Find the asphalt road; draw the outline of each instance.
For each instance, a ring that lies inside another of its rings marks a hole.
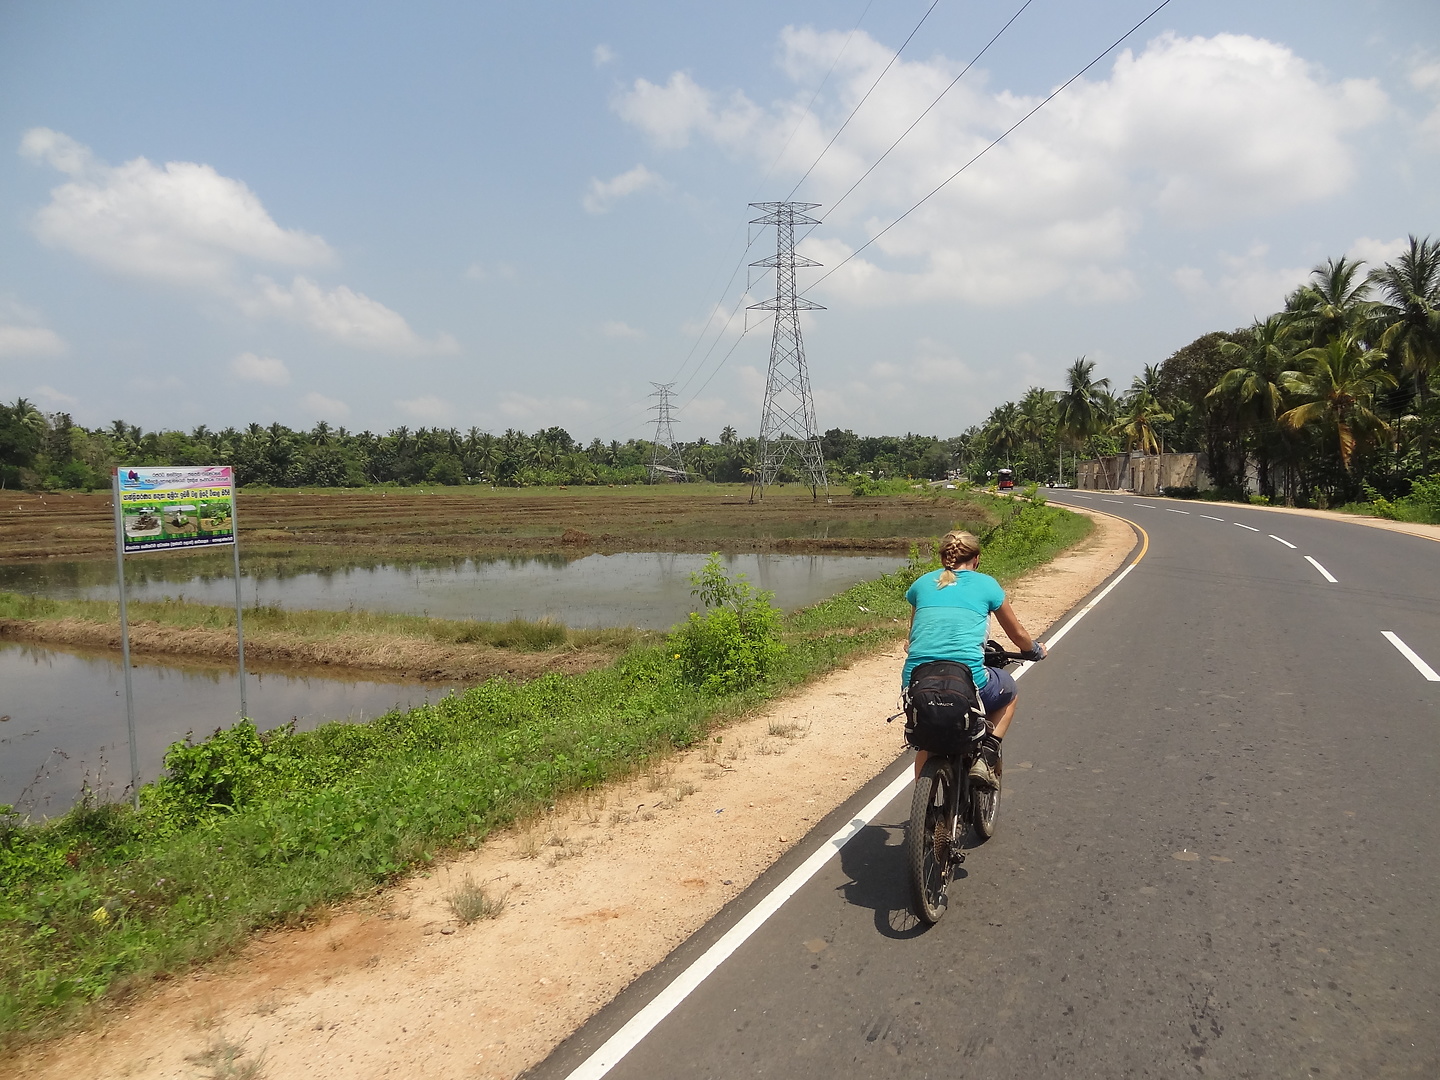
[[[1135,520],[1150,536],[1146,558],[1022,681],[1020,713],[1006,742],[1005,788],[996,838],[971,853],[941,924],[927,930],[911,917],[902,841],[909,793],[893,802],[612,1068],[609,1077],[819,1078],[1440,1077],[1440,689],[1382,633],[1389,631],[1432,668],[1440,668],[1440,543],[1354,524],[1253,510],[1093,493],[1056,493],[1058,498]],[[663,965],[631,988],[534,1071],[538,1078],[565,1078],[865,800],[865,792]]]

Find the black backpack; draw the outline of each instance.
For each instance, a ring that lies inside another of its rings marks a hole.
[[[915,749],[937,754],[956,755],[968,744],[986,733],[985,714],[969,667],[959,662],[940,660],[918,665],[913,671],[904,698],[906,719],[905,736],[907,743]]]

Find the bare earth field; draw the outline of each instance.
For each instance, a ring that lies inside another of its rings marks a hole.
[[[911,539],[932,537],[949,528],[958,514],[982,525],[994,522],[982,509],[935,496],[868,498],[836,493],[816,502],[806,488],[771,489],[762,504],[748,504],[749,488],[739,485],[665,485],[633,488],[521,489],[464,488],[423,491],[415,489],[240,492],[236,502],[243,554],[298,550],[333,558],[412,557],[501,552],[682,551],[906,551]],[[57,558],[114,557],[114,526],[109,491],[84,494],[25,494],[5,492],[0,493],[0,559],[11,561]]]
[[[814,683],[732,727],[708,745],[675,756],[649,772],[567,804],[515,831],[495,836],[478,850],[346,907],[311,928],[260,936],[238,955],[107,1011],[90,1030],[30,1050],[6,1063],[6,1075],[61,1080],[83,1077],[185,1078],[240,1075],[239,1068],[260,1062],[254,1076],[277,1080],[367,1080],[381,1077],[512,1078],[545,1057],[563,1038],[712,917],[822,818],[890,764],[902,750],[900,730],[883,719],[896,710],[903,642]],[[1135,542],[1129,526],[1101,514],[1096,529],[1077,549],[1021,580],[1009,592],[1021,619],[1033,632],[1050,625],[1121,564]],[[445,899],[468,878],[507,900],[499,917],[465,926],[456,922]]]

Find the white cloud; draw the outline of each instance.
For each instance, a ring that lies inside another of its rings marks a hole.
[[[567,427],[574,434],[600,412],[600,407],[595,401],[573,396],[535,396],[511,391],[502,394],[498,403],[498,410],[503,423],[526,428],[557,424]]]
[[[505,279],[513,279],[516,275],[516,271],[513,265],[500,261],[490,266],[478,261],[470,264],[465,273],[465,277],[471,280],[486,281],[496,278]]]
[[[665,183],[662,177],[638,163],[635,167],[607,181],[602,181],[597,178],[591,178],[589,189],[582,200],[583,207],[589,213],[598,214],[607,212],[618,200],[650,188],[664,187]]]
[[[458,344],[452,336],[443,333],[433,340],[424,339],[413,330],[402,316],[374,300],[343,285],[327,291],[308,278],[297,276],[288,288],[262,275],[255,279],[256,291],[241,302],[242,309],[252,316],[281,318],[307,326],[342,344],[371,350],[401,354],[449,354],[458,351]]]
[[[221,175],[208,165],[173,161],[159,167],[141,156],[114,168],[96,161],[86,148],[60,133],[41,128],[28,131],[21,142],[21,155],[51,165],[73,178],[52,191],[51,202],[36,214],[34,230],[43,242],[73,252],[111,271],[188,285],[224,283],[240,258],[298,266],[331,263],[334,253],[320,236],[279,227],[252,191],[243,182]]]
[[[51,191],[51,201],[37,212],[32,227],[42,242],[69,251],[109,271],[206,291],[226,299],[252,318],[288,318],[344,345],[407,354],[454,352],[458,346],[448,334],[428,341],[413,331],[402,316],[376,301],[343,285],[328,290],[299,275],[288,288],[247,270],[256,263],[296,267],[322,266],[336,262],[335,253],[320,236],[278,226],[258,198],[242,181],[221,175],[208,164],[169,162],[161,168],[141,156],[116,167],[97,160],[89,149],[68,136],[43,127],[27,131],[20,144],[20,155],[65,173],[72,179]]]
[[[1408,238],[1401,236],[1388,241],[1384,241],[1368,237],[1360,237],[1355,240],[1346,254],[1348,259],[1362,261],[1370,268],[1376,268],[1396,258],[1408,249]]]
[[[608,321],[600,325],[600,333],[607,338],[637,339],[645,337],[644,331],[630,326],[622,321]]]
[[[1428,114],[1420,121],[1419,130],[1422,140],[1434,146],[1440,146],[1440,63],[1424,63],[1416,65],[1410,72],[1409,80],[1413,88],[1420,92],[1429,94],[1435,101],[1435,105]]]
[[[1214,282],[1201,268],[1182,267],[1173,272],[1172,279],[1182,292],[1193,300],[1240,320],[1262,318],[1282,308],[1286,296],[1308,280],[1312,266],[1272,267],[1267,263],[1268,245],[1256,244],[1241,255],[1221,253],[1217,260],[1223,268]]]
[[[618,58],[616,52],[608,45],[603,43],[595,45],[592,55],[594,65],[597,69],[613,62]]]
[[[1140,286],[1127,264],[1135,236],[1150,217],[1195,229],[1328,200],[1353,183],[1358,155],[1350,136],[1384,117],[1389,101],[1374,80],[1334,80],[1281,44],[1242,35],[1185,38],[1166,33],[1117,57],[1106,75],[1081,80],[824,283],[851,304],[891,305],[941,299],[1007,306],[1055,293],[1078,302],[1111,302],[1136,295]],[[969,161],[1042,99],[987,86],[983,72],[967,76],[840,208],[829,208],[956,75],[961,65],[940,57],[896,63],[807,181],[807,196],[831,212],[825,226],[802,244],[804,253],[832,267]],[[662,148],[679,150],[698,137],[765,166],[785,149],[778,171],[798,174],[819,156],[827,140],[894,53],[860,32],[835,65],[830,92],[807,117],[808,87],[833,63],[846,35],[789,28],[782,33],[780,67],[798,86],[794,96],[762,109],[738,90],[725,97],[678,71],[662,84],[639,79],[612,103],[617,113]]]
[[[396,400],[395,404],[405,416],[418,423],[434,425],[448,423],[455,414],[450,402],[436,395],[422,395],[411,399]]]
[[[302,399],[302,404],[306,412],[320,419],[331,420],[344,420],[349,417],[351,410],[347,404],[339,400],[327,397],[317,392],[309,392]]]
[[[38,403],[48,406],[53,409],[58,409],[75,406],[79,403],[77,398],[47,385],[39,385],[34,388],[31,395]]]
[[[0,324],[0,357],[23,356],[41,357],[62,355],[66,350],[66,343],[56,332],[44,327]]]
[[[37,357],[62,355],[68,350],[65,341],[58,333],[42,325],[42,319],[39,312],[21,303],[14,296],[0,296],[0,358],[14,356]]]
[[[252,352],[244,352],[235,357],[231,363],[231,370],[234,375],[243,380],[274,386],[288,385],[291,380],[291,374],[284,362],[277,358],[258,355]]]

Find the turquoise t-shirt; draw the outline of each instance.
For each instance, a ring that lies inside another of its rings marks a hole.
[[[902,671],[902,686],[908,686],[911,672],[920,664],[936,660],[952,660],[967,664],[979,689],[989,680],[983,661],[989,615],[1005,603],[1004,591],[993,577],[978,571],[960,570],[954,583],[942,588],[937,587],[942,570],[935,570],[917,579],[906,593],[906,599],[915,609],[906,661]]]

